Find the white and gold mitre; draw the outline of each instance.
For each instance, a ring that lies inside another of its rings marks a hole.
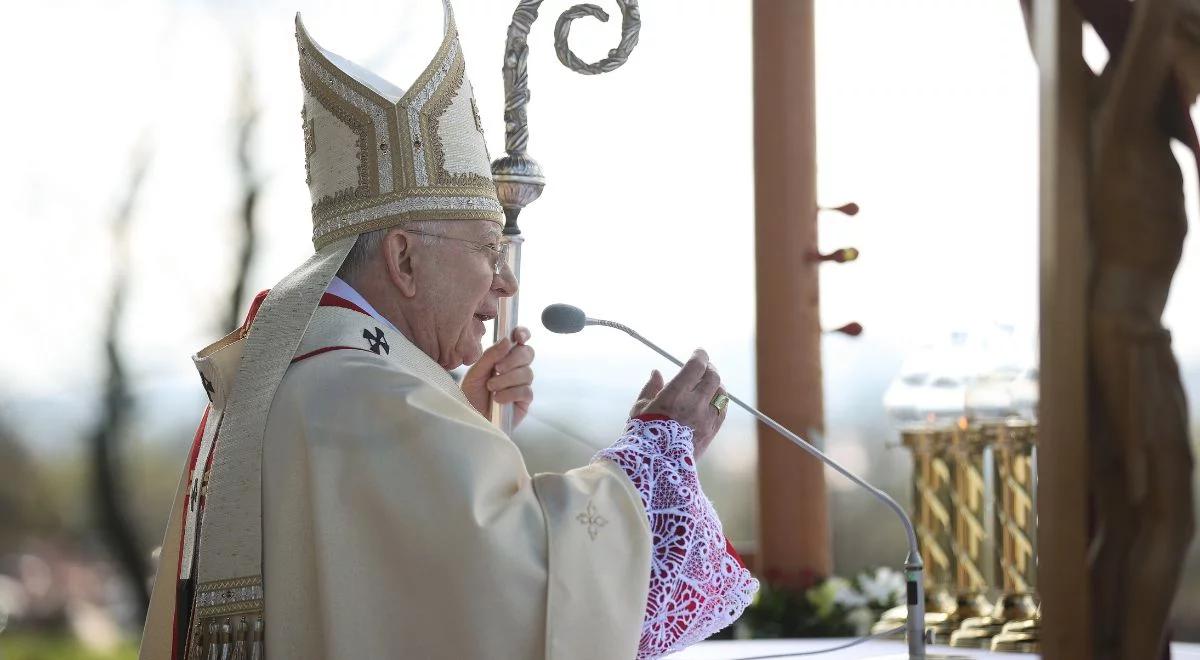
[[[449,1],[445,0],[444,37],[435,57],[407,91],[318,45],[306,31],[298,13],[295,22],[304,94],[303,121],[307,177],[313,203],[313,242],[318,250],[337,239],[394,225],[406,220],[481,219],[504,223],[504,216],[491,175],[490,161],[471,84],[466,75],[464,59]]]

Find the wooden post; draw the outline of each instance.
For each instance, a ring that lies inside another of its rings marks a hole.
[[[754,123],[756,211],[757,338],[757,382],[759,407],[768,415],[813,441],[824,431],[818,267],[808,256],[817,251],[815,141],[815,64],[813,0],[753,0]],[[758,573],[778,586],[801,586],[807,575],[830,575],[832,567],[830,528],[823,464],[760,424],[758,446],[759,544],[756,556]]]
[[[1042,650],[1045,660],[1072,660],[1092,657],[1089,603],[1088,541],[1087,304],[1090,266],[1086,195],[1089,117],[1085,67],[1081,65],[1081,20],[1071,0],[1034,0],[1034,43],[1040,71],[1040,372],[1041,394],[1039,414],[1039,579],[1043,605]]]

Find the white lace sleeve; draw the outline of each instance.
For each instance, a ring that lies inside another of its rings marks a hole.
[[[639,492],[648,515],[652,539],[650,586],[637,659],[657,658],[703,640],[738,619],[758,588],[758,583],[729,550],[718,515],[701,488],[696,472],[691,429],[672,420],[630,420],[622,437],[609,448],[598,453],[594,460],[608,459],[623,469]]]

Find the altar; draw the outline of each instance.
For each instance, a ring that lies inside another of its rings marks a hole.
[[[870,641],[845,649],[817,655],[806,655],[849,642],[845,639],[793,639],[718,641],[705,642],[667,657],[671,660],[744,660],[788,653],[795,655],[780,655],[781,660],[788,658],[818,658],[837,660],[884,658],[902,660],[906,657],[904,643],[896,641]],[[931,646],[928,651],[931,656],[936,655],[964,658],[1031,660],[1042,657],[1038,655],[994,652],[978,650]],[[1171,647],[1171,660],[1200,660],[1200,644],[1173,643]]]

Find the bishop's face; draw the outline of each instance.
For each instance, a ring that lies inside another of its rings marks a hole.
[[[517,290],[516,278],[508,266],[502,264],[499,275],[495,272],[501,240],[501,230],[494,222],[475,220],[471,221],[444,221],[422,224],[435,228],[424,235],[412,235],[414,295],[410,301],[411,313],[405,314],[416,345],[447,370],[476,362],[482,355],[486,321],[495,318],[500,298],[514,295]]]

